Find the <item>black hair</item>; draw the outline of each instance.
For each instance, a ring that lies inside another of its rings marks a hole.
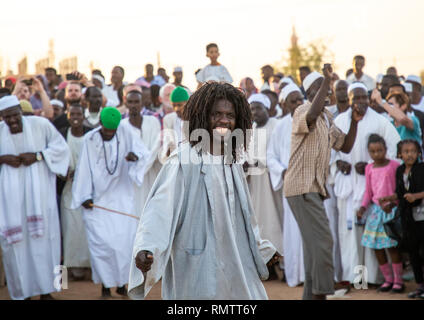
[[[301,66],[299,67],[299,71],[303,71],[308,72],[310,73],[311,71],[310,67],[305,65],[306,66]]]
[[[101,70],[99,69],[95,69],[93,70],[92,71],[92,75],[96,75],[94,74],[102,76],[104,79],[104,77]]]
[[[210,48],[216,47],[218,50],[218,45],[215,43],[209,43],[206,47],[206,52],[208,52]]]
[[[72,107],[77,107],[81,108],[81,109],[84,114],[84,107],[79,103],[72,103],[69,107],[68,109],[70,110]]]
[[[126,85],[123,85],[119,87],[117,91],[117,95],[119,100],[119,105],[122,105],[123,103],[123,90],[125,86]]]
[[[125,73],[125,72],[123,67],[119,66],[115,66],[114,68],[118,68],[121,72],[124,77]]]
[[[92,87],[88,87],[85,92],[85,97],[88,98],[90,97],[90,91],[95,90],[95,89],[99,91],[100,92],[102,91],[98,88],[94,86],[90,86]]]
[[[375,143],[381,143],[387,151],[387,146],[385,141],[384,138],[377,134],[371,134],[368,139],[368,143],[367,146],[369,149],[370,144]]]
[[[166,72],[166,69],[162,67],[160,67],[159,69],[158,67],[158,72],[162,70]]]
[[[264,89],[266,90],[262,90],[261,93],[266,95],[269,96],[273,96],[274,98],[277,102],[278,104],[278,96],[275,92],[268,89]]]
[[[399,82],[397,83],[395,83],[389,86],[389,90],[394,87],[401,87],[403,92],[403,93],[407,94],[405,87]]]
[[[234,107],[236,121],[235,128],[242,130],[244,137],[243,144],[238,146],[233,143],[231,144],[233,160],[234,163],[244,148],[246,152],[250,139],[249,133],[252,126],[252,115],[250,106],[243,92],[228,83],[210,82],[206,82],[203,86],[198,89],[194,93],[189,99],[183,111],[184,128],[184,132],[187,132],[189,138],[194,130],[199,129],[209,130],[211,113],[214,106],[218,101],[223,99],[231,102]],[[198,141],[190,141],[191,146],[197,145]],[[187,123],[189,127],[186,127]]]
[[[407,144],[412,144],[415,146],[418,153],[418,157],[419,159],[422,155],[421,147],[419,143],[414,139],[404,139],[406,140],[401,140],[397,145],[397,157],[400,158],[401,158],[402,147]]]
[[[51,67],[47,67],[46,69],[45,67],[45,72],[49,71],[53,71],[55,74],[56,76],[57,74],[57,70],[56,69]]]
[[[151,91],[151,97],[154,98],[160,97],[159,96],[160,88],[162,88],[158,85],[151,85],[150,89]]]
[[[400,84],[399,78],[398,77],[394,75],[389,75],[387,74],[383,76],[383,80],[384,78],[388,78],[396,84]]]
[[[0,94],[9,95],[11,95],[11,92],[8,88],[4,87],[2,88],[0,88]]]
[[[272,69],[273,71],[273,67],[270,65],[264,65],[261,69],[261,70],[266,69]]]
[[[357,55],[354,57],[354,61],[355,60],[361,59],[365,61],[365,57],[361,55]]]
[[[142,98],[142,93],[140,91],[136,90],[132,90],[128,92],[127,92],[126,96],[127,94],[127,96],[131,94],[137,94],[141,96]]]

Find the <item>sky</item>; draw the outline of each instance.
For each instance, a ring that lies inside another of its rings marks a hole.
[[[118,0],[63,1],[51,0],[21,0],[5,2],[2,6],[0,22],[1,56],[0,69],[4,73],[8,65],[17,73],[17,62],[27,55],[30,74],[35,71],[35,62],[47,56],[49,38],[55,40],[56,68],[59,60],[77,55],[79,71],[89,74],[89,65],[92,60],[95,68],[101,69],[109,82],[110,72],[114,65],[121,65],[126,71],[124,80],[130,82],[143,75],[145,63],[152,63],[157,69],[157,53],[160,52],[161,64],[171,76],[174,66],[182,66],[184,71],[184,83],[193,89],[196,85],[194,71],[209,63],[204,46],[215,41],[220,47],[220,63],[226,66],[233,77],[236,86],[243,77],[251,76],[259,88],[261,84],[260,66],[279,62],[286,54],[294,24],[301,45],[320,39],[327,45],[332,57],[329,62],[335,66],[335,71],[341,76],[351,67],[353,55],[361,54],[366,57],[365,72],[374,77],[392,65],[396,66],[400,74],[419,74],[424,67],[424,0],[295,0],[216,0],[212,1],[196,0],[168,0],[154,1]]]

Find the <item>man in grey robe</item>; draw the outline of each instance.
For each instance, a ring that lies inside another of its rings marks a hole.
[[[241,92],[229,84],[212,82],[204,85],[191,97],[184,111],[183,118],[189,120],[183,125],[185,137],[190,137],[190,141],[183,143],[171,154],[155,181],[142,214],[135,239],[129,283],[129,296],[134,299],[144,299],[154,285],[162,276],[162,298],[167,299],[267,299],[267,294],[261,281],[268,277],[267,263],[277,263],[279,256],[271,243],[261,239],[253,210],[252,204],[241,164],[236,161],[241,159],[240,154],[246,150],[247,135],[252,124],[250,106]],[[236,131],[245,135],[233,146],[230,138]],[[202,141],[196,144],[200,136]]]

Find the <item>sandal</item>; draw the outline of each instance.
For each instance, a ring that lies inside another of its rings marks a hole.
[[[408,294],[408,298],[414,299],[416,298],[420,298],[422,294],[423,296],[424,294],[424,289],[419,288],[418,287],[415,291],[411,292]]]
[[[391,291],[394,293],[403,293],[405,290],[405,285],[402,283],[394,283]]]
[[[383,285],[381,285],[378,289],[377,287],[377,292],[387,292],[391,290],[393,285],[393,283],[388,282],[384,282]]]

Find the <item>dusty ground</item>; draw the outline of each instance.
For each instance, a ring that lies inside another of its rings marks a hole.
[[[55,299],[62,300],[97,300],[101,299],[101,285],[96,285],[89,281],[70,281],[68,284],[68,289],[52,294]],[[406,290],[404,294],[382,293],[377,293],[374,287],[367,290],[357,290],[353,289],[342,298],[346,300],[409,300],[406,296],[406,292],[412,291],[416,288],[414,282],[406,282]],[[273,280],[271,281],[265,281],[264,284],[270,299],[275,300],[297,300],[301,299],[303,289],[301,286],[293,288],[288,287],[287,284],[278,280]],[[150,292],[147,300],[157,300],[161,298],[161,288],[159,282]],[[0,300],[5,300],[10,299],[8,294],[7,287],[2,287],[0,290]],[[112,291],[112,300],[116,300],[129,299],[127,298],[123,298],[115,293],[115,288]],[[36,297],[32,299],[37,299],[40,297]]]

